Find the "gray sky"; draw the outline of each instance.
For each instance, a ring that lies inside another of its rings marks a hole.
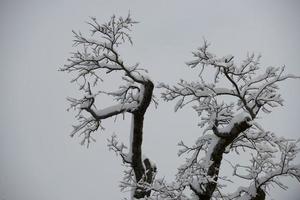
[[[43,200],[120,199],[127,195],[119,191],[118,185],[122,175],[121,160],[106,148],[106,138],[115,132],[123,142],[128,143],[129,120],[122,121],[120,117],[115,125],[112,120],[105,121],[106,130],[96,136],[97,141],[88,149],[79,145],[79,138],[71,139],[69,135],[74,114],[66,112],[67,104],[65,97],[78,95],[75,85],[69,84],[70,76],[56,70],[66,62],[72,50],[72,29],[87,32],[88,26],[84,23],[90,16],[94,16],[101,22],[106,21],[112,14],[125,15],[130,11],[135,19],[141,22],[134,27],[133,35],[134,45],[122,47],[122,57],[130,63],[140,62],[149,72],[154,82],[163,81],[171,84],[179,79],[194,80],[195,73],[186,67],[184,62],[191,59],[191,51],[201,45],[203,36],[212,43],[212,51],[220,56],[231,54],[240,59],[244,58],[247,52],[262,53],[262,66],[287,66],[286,71],[300,75],[300,45],[299,41],[300,29],[300,1],[232,1],[179,1],[164,0],[140,1],[136,0],[102,1],[25,1],[1,0],[0,5],[0,56],[1,64],[0,73],[1,109],[0,120],[0,200]],[[152,106],[146,114],[144,144],[144,152],[157,163],[160,176],[164,176],[171,181],[181,160],[177,156],[177,144],[181,139],[190,144],[202,133],[197,126],[198,119],[195,112],[188,108],[176,113],[172,112],[174,104],[161,101],[157,110]],[[299,81],[292,81],[281,84],[281,92],[285,100],[285,106],[277,109],[263,120],[265,128],[273,131],[279,135],[295,138],[299,136],[298,121],[300,117],[299,93]],[[300,193],[297,183],[288,179],[287,183],[291,189],[283,192],[277,188],[271,190],[272,197],[276,200],[284,198],[295,200]],[[110,89],[116,88],[112,78],[108,84]],[[107,105],[108,101],[102,103]]]

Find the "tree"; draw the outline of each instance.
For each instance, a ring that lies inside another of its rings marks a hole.
[[[122,191],[127,188],[132,190],[132,199],[179,199],[183,200],[192,199],[243,199],[256,200],[265,199],[268,187],[274,184],[286,190],[286,186],[278,179],[282,176],[295,177],[300,183],[300,165],[294,165],[293,161],[300,150],[297,146],[300,140],[289,140],[264,130],[257,119],[261,112],[269,114],[274,107],[281,105],[283,101],[277,84],[288,79],[300,78],[294,75],[284,73],[284,68],[268,67],[263,73],[260,67],[260,56],[250,55],[239,65],[235,64],[233,56],[218,57],[208,51],[209,44],[205,41],[203,46],[193,53],[195,59],[186,64],[195,70],[200,68],[199,79],[196,83],[182,80],[174,87],[161,82],[158,86],[162,91],[162,98],[166,101],[177,100],[175,111],[191,104],[193,108],[201,118],[200,127],[205,129],[194,145],[190,146],[181,141],[178,156],[186,156],[186,162],[180,166],[174,182],[168,183],[163,179],[156,178],[156,166],[150,159],[142,155],[143,128],[144,116],[151,102],[157,104],[153,94],[154,84],[146,75],[147,71],[141,68],[138,64],[130,65],[125,63],[118,52],[118,47],[126,42],[132,43],[130,35],[131,27],[136,23],[129,15],[125,18],[112,16],[106,24],[99,24],[94,17],[88,23],[91,27],[91,37],[86,37],[81,33],[74,32],[74,43],[78,49],[60,70],[76,74],[72,81],[79,84],[79,90],[85,94],[81,99],[68,98],[71,107],[78,111],[76,117],[79,122],[74,128],[71,136],[80,133],[83,137],[82,144],[89,145],[93,138],[91,134],[102,128],[101,120],[121,114],[128,113],[132,116],[131,124],[129,151],[123,143],[119,143],[115,134],[108,140],[109,148],[119,154],[127,168],[121,186]],[[250,153],[249,165],[242,165],[227,161],[233,168],[233,177],[247,180],[248,187],[239,187],[234,193],[227,193],[222,190],[226,185],[224,181],[231,182],[230,178],[221,176],[219,172],[222,164],[224,154],[241,154]],[[124,83],[119,86],[119,90],[114,92],[96,91],[99,82],[104,81],[103,76],[114,72],[119,72]],[[97,109],[96,100],[99,94],[112,96],[118,104],[102,109]],[[206,81],[203,74],[207,71],[216,71],[211,83]],[[187,191],[191,191],[190,198]]]
[[[118,46],[127,41],[132,42],[129,33],[130,29],[136,22],[131,19],[130,14],[125,18],[112,16],[108,23],[100,25],[94,17],[88,23],[91,27],[92,36],[100,36],[101,41],[86,37],[79,33],[73,32],[75,37],[74,44],[82,47],[80,51],[75,52],[69,60],[69,64],[66,65],[60,70],[77,73],[75,77],[72,81],[80,84],[80,89],[86,93],[81,99],[67,98],[71,103],[71,107],[79,111],[76,116],[80,123],[74,127],[71,137],[78,133],[83,135],[82,144],[89,143],[94,138],[90,135],[101,127],[101,120],[126,112],[132,114],[131,141],[129,153],[124,153],[124,145],[118,145],[114,136],[111,141],[111,148],[119,152],[122,157],[124,163],[128,163],[133,170],[135,183],[143,182],[151,184],[153,180],[153,175],[156,167],[152,165],[148,158],[142,158],[142,152],[143,126],[144,116],[149,105],[153,99],[153,91],[154,85],[150,79],[142,72],[146,72],[136,64],[132,66],[126,65],[117,51]],[[126,83],[120,86],[118,91],[114,92],[106,92],[100,91],[93,93],[91,87],[95,86],[102,80],[100,72],[108,74],[114,72],[118,72],[123,73],[122,79]],[[114,97],[118,104],[102,109],[97,109],[95,102],[97,95],[103,93]],[[150,191],[138,185],[135,189],[134,196],[138,198],[150,195]],[[129,171],[128,178],[132,179],[133,173]],[[81,111],[84,111],[90,115],[88,117]]]
[[[204,45],[192,54],[196,59],[186,64],[193,68],[200,67],[199,82],[189,82],[181,80],[176,86],[171,87],[165,84],[161,84],[160,87],[165,89],[161,97],[167,101],[179,99],[175,107],[175,110],[193,102],[197,103],[193,107],[201,118],[200,127],[205,127],[204,135],[197,140],[195,145],[191,147],[186,146],[183,142],[178,144],[184,148],[179,153],[180,155],[192,152],[192,156],[187,159],[186,163],[179,168],[177,180],[184,185],[188,185],[198,198],[202,200],[214,198],[233,199],[265,199],[267,185],[274,183],[283,188],[286,188],[278,179],[279,176],[287,175],[294,177],[300,181],[300,165],[290,164],[299,151],[296,144],[300,141],[290,141],[281,137],[279,138],[273,133],[264,130],[256,119],[260,111],[269,114],[272,108],[282,104],[283,100],[278,92],[278,83],[290,78],[299,78],[290,74],[284,75],[284,68],[268,67],[264,73],[260,74],[260,56],[249,55],[239,66],[234,63],[234,57],[230,55],[220,58],[216,56],[208,51],[209,44],[204,40]],[[252,154],[251,165],[247,166],[243,166],[238,164],[232,166],[234,170],[234,175],[242,179],[251,181],[249,188],[240,187],[235,193],[226,195],[219,192],[222,185],[218,183],[218,179],[221,179],[219,172],[224,153],[228,153],[234,149],[238,153],[240,149],[249,149]],[[215,71],[212,83],[206,83],[201,73],[208,68]],[[249,174],[240,174],[239,169],[243,169]],[[229,84],[227,88],[219,87],[219,85],[226,85],[226,80]],[[227,95],[230,99],[230,103],[225,102]],[[199,159],[201,152],[205,153],[204,157]],[[280,159],[276,163],[277,153],[279,153]]]

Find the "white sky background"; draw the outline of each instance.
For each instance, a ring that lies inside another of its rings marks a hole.
[[[120,116],[115,124],[112,119],[105,122],[106,131],[96,135],[97,142],[92,144],[88,149],[79,145],[79,138],[71,139],[69,135],[74,119],[74,113],[65,111],[68,105],[65,97],[77,95],[76,86],[69,83],[71,76],[57,71],[66,61],[72,50],[72,29],[86,32],[89,28],[84,22],[94,15],[100,22],[104,22],[113,14],[126,16],[129,10],[134,18],[140,22],[135,26],[132,34],[134,43],[133,47],[129,45],[122,47],[122,58],[132,64],[139,62],[147,69],[155,82],[175,83],[178,79],[195,80],[197,72],[189,69],[183,63],[191,59],[191,51],[201,45],[203,36],[212,43],[211,50],[219,56],[231,54],[240,59],[244,59],[247,52],[262,53],[262,66],[287,66],[286,71],[300,76],[300,41],[300,1],[166,1],[99,1],[23,1],[1,0],[0,5],[0,89],[1,93],[0,116],[0,200],[69,200],[120,199],[129,195],[120,192],[118,186],[122,176],[121,160],[106,148],[106,138],[115,132],[123,142],[128,143],[129,127],[129,116],[123,122]],[[177,141],[184,140],[190,145],[202,131],[196,126],[198,121],[196,114],[190,107],[177,113],[173,112],[174,103],[161,102],[157,110],[152,105],[146,114],[144,134],[144,153],[157,163],[160,177],[164,176],[171,181],[181,160],[177,158]],[[280,135],[293,138],[299,137],[300,104],[299,80],[292,80],[281,84],[281,92],[286,101],[284,107],[278,108],[264,119],[264,127]],[[276,188],[271,190],[272,196],[275,200],[286,199],[297,200],[300,194],[298,182],[287,179],[290,190],[285,192]],[[116,89],[117,84],[113,75],[107,84],[108,89]],[[110,101],[100,99],[101,105],[108,105]],[[159,96],[159,89],[154,92]]]

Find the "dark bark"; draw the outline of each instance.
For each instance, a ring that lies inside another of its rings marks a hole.
[[[228,135],[228,137],[220,138],[218,142],[212,152],[210,160],[212,161],[212,163],[208,169],[207,175],[211,177],[214,177],[215,182],[211,182],[204,184],[205,191],[204,191],[200,193],[196,191],[197,192],[194,191],[199,198],[199,200],[207,200],[211,199],[212,195],[216,188],[217,184],[216,184],[218,179],[219,171],[223,155],[225,151],[227,146],[231,144],[238,135],[250,127],[250,125],[246,122],[248,121],[245,121],[238,124],[235,124],[231,131]],[[256,199],[259,200],[261,199]]]
[[[258,188],[256,192],[257,192],[256,196],[250,199],[253,200],[265,200],[266,195],[265,191],[260,188]]]
[[[144,86],[144,92],[142,102],[141,102],[139,107],[133,112],[133,123],[134,127],[133,128],[132,151],[132,160],[131,165],[134,171],[135,175],[136,182],[142,181],[140,180],[142,179],[146,182],[151,184],[153,180],[153,174],[156,169],[152,169],[150,162],[145,160],[144,162],[142,159],[142,152],[143,130],[144,116],[145,114],[147,109],[151,102],[154,85],[151,81],[148,81],[143,84]],[[146,196],[150,196],[150,192],[152,192],[144,188],[139,187],[135,189],[134,197],[137,198],[142,198]],[[144,165],[145,163],[146,168],[145,170]]]

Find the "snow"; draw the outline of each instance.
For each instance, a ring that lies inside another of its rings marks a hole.
[[[208,169],[212,163],[211,160],[211,154],[212,154],[215,147],[218,143],[220,139],[219,137],[214,134],[210,134],[209,137],[209,144],[206,155],[205,156],[202,160],[203,160],[203,163],[202,164],[205,169]]]
[[[202,191],[198,180],[193,179],[190,183],[190,184],[193,188],[195,190],[199,193],[203,192]]]
[[[142,159],[144,162],[147,158],[149,160],[151,167],[152,168],[156,168],[156,164],[144,154],[142,154]],[[146,167],[143,161],[144,170],[145,168],[146,170]]]
[[[230,133],[235,124],[240,124],[242,122],[246,121],[248,122],[251,118],[250,114],[249,114],[245,112],[242,112],[238,114],[233,117],[228,125],[222,128],[218,128],[218,131],[221,133]]]
[[[201,125],[208,123],[210,127],[206,130],[211,130],[215,125],[217,120],[219,127],[217,131],[221,133],[230,133],[235,125],[246,122],[250,125],[256,125],[260,132],[255,135],[249,136],[249,139],[256,139],[265,133],[261,127],[253,122],[249,114],[245,112],[241,112],[232,118],[234,105],[228,109],[224,106],[217,103],[217,96],[224,95],[228,95],[239,98],[241,108],[245,107],[249,107],[251,111],[259,111],[261,104],[273,107],[282,102],[281,96],[276,94],[278,88],[276,82],[290,78],[299,78],[293,75],[282,75],[283,69],[271,67],[267,68],[265,74],[251,78],[258,67],[259,55],[256,60],[253,55],[249,56],[243,65],[239,68],[234,64],[232,55],[219,58],[207,51],[208,44],[205,42],[204,46],[198,49],[200,51],[192,53],[198,59],[188,63],[192,68],[201,63],[203,68],[209,65],[217,70],[214,75],[215,81],[209,84],[205,83],[201,76],[201,82],[194,82],[180,81],[177,86],[171,87],[162,83],[160,87],[169,90],[162,95],[165,100],[172,100],[176,98],[180,98],[177,102],[174,109],[177,110],[187,103],[183,102],[187,96],[192,97],[191,101],[186,102],[196,101],[201,105],[195,108],[200,116],[203,112],[207,112],[207,117],[202,118],[203,123]],[[110,49],[113,45],[111,41],[106,43],[92,39],[86,39],[79,33],[74,33],[76,38],[75,43],[84,45],[85,52],[77,53],[69,60],[72,64],[65,66],[65,70],[70,72],[75,71],[79,73],[75,80],[82,76],[85,79],[86,74],[94,75],[92,70],[100,68],[108,73],[115,70],[122,70],[125,75],[122,79],[130,83],[123,87],[116,93],[110,93],[116,97],[125,97],[121,104],[115,105],[103,109],[90,112],[96,119],[92,118],[88,118],[80,125],[73,130],[77,131],[87,127],[87,130],[92,130],[88,123],[98,120],[97,116],[102,119],[128,111],[132,111],[137,108],[139,103],[143,100],[144,86],[150,79],[148,76],[141,74],[137,64],[133,66],[125,66],[123,61],[119,58],[119,54]],[[214,134],[206,134],[199,138],[195,145],[191,148],[186,147],[180,154],[192,152],[192,156],[186,159],[186,163],[181,166],[182,172],[178,173],[184,183],[177,184],[190,184],[200,193],[202,189],[200,183],[214,182],[213,177],[207,176],[206,172],[212,163],[211,157],[213,152],[221,138]],[[273,165],[272,157],[268,154],[276,153],[279,148],[273,148],[266,143],[267,139],[263,142],[254,141],[256,150],[263,154],[258,158],[267,163]],[[263,177],[253,176],[259,174],[256,168],[249,166],[249,174],[244,176],[240,174],[240,178],[257,178],[256,182],[261,183],[267,181],[270,176],[275,176],[280,172],[287,170],[290,166],[286,166],[286,168],[268,171],[270,173]],[[129,150],[128,154],[123,154],[128,161],[132,162],[132,149],[134,133],[134,116],[131,114],[131,124],[129,140]],[[256,195],[255,183],[246,188],[239,188],[243,193],[240,199],[248,199],[249,195]],[[217,82],[224,74],[234,86],[233,89],[228,88],[216,87]],[[107,50],[107,54],[91,56],[87,47],[95,48],[95,46],[101,50]],[[82,99],[80,102],[75,104],[76,108],[80,103],[80,109],[86,109],[91,107],[91,101]],[[123,144],[119,145],[113,143],[121,154],[124,148]],[[156,167],[154,163],[143,154],[142,160],[148,159],[152,167]],[[135,186],[131,186],[131,199],[135,199],[134,194]],[[278,144],[285,140],[280,141],[273,138],[272,144]],[[198,159],[199,153],[205,153],[204,157]],[[294,153],[288,152],[292,155],[288,158],[293,160]],[[127,98],[127,91],[133,89],[129,92],[131,96]],[[284,160],[279,164],[284,165],[286,161]],[[237,141],[237,147],[239,142],[243,145],[243,141]],[[195,174],[196,169],[201,173]],[[88,96],[84,98],[92,98]],[[263,107],[262,110],[267,109]],[[109,35],[114,33],[110,32]]]
[[[126,111],[131,111],[137,108],[138,105],[137,102],[131,102],[133,103],[124,104],[120,104],[108,107],[107,108],[95,111],[95,112],[101,119],[101,116],[108,116],[113,113],[120,112],[123,110]]]

